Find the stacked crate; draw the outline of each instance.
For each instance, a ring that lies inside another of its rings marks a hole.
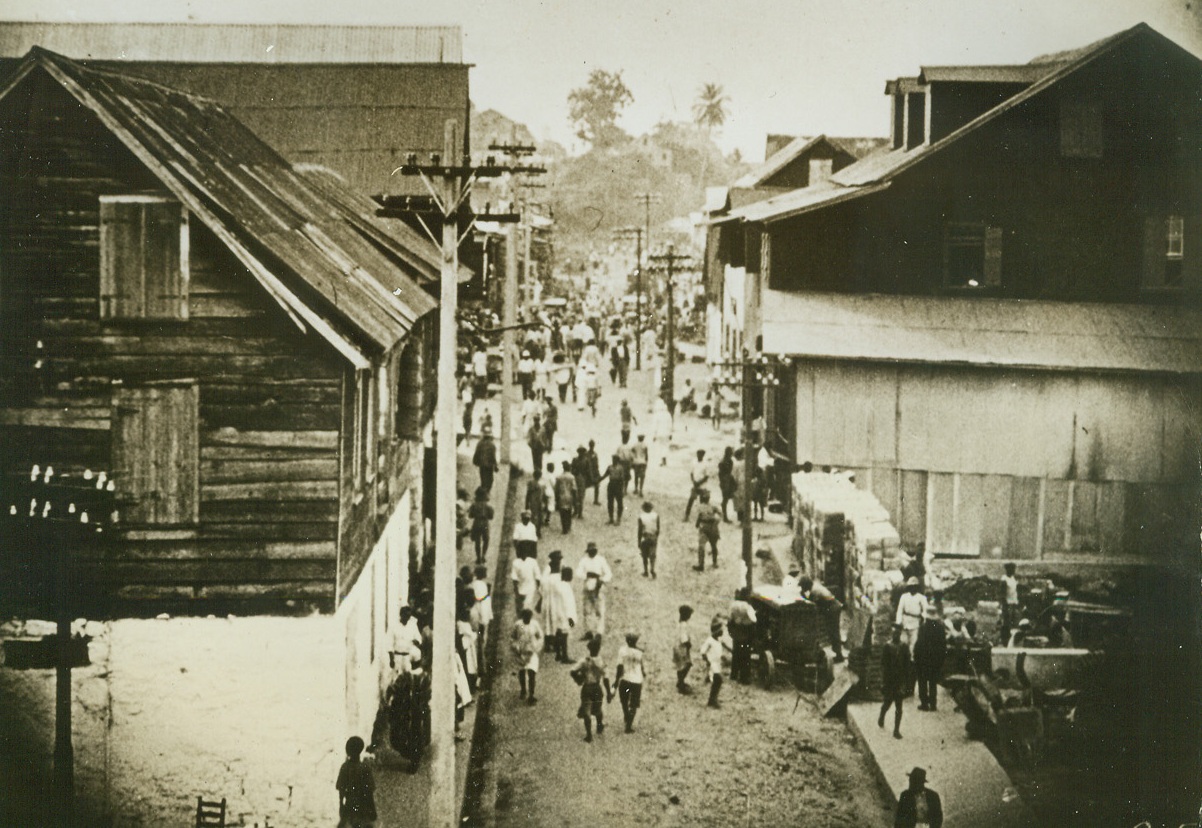
[[[1002,632],[1002,610],[998,601],[979,601],[974,612],[977,629],[976,640],[997,645],[1004,645],[1007,643],[1000,640]]]

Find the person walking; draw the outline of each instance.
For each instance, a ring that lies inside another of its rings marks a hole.
[[[520,688],[519,699],[525,699],[530,706],[536,703],[536,679],[539,666],[539,655],[543,648],[544,634],[532,608],[528,606],[520,610],[519,619],[515,624],[511,636],[511,643],[517,665]]]
[[[575,596],[572,585],[574,574],[571,567],[561,567],[558,580],[553,583],[552,588],[544,592],[545,607],[548,611],[549,624],[546,631],[552,641],[552,649],[559,663],[571,663],[568,652],[569,636],[577,621],[577,610]]]
[[[936,607],[930,604],[926,611],[926,615],[919,629],[914,650],[914,668],[917,679],[920,711],[935,711],[937,707],[938,680],[941,676],[944,663],[947,653],[947,631]]]
[[[473,454],[473,463],[477,468],[479,473],[480,487],[484,490],[486,497],[491,492],[495,474],[499,467],[497,455],[497,447],[493,440],[491,423],[481,422],[481,435]]]
[[[533,414],[526,435],[526,442],[531,452],[532,462],[532,469],[541,469],[543,464],[543,456],[547,448],[545,444],[545,435],[541,418],[538,414]]]
[[[375,825],[377,814],[374,798],[375,787],[374,778],[370,767],[363,763],[360,758],[365,746],[363,739],[357,736],[352,736],[347,741],[345,747],[346,758],[340,767],[335,786],[339,796],[339,828],[370,828]]]
[[[520,513],[519,521],[514,526],[512,537],[513,547],[520,557],[537,558],[539,537],[537,524],[532,520],[533,514],[528,508]]]
[[[389,744],[399,755],[410,763],[410,773],[416,773],[424,751],[430,740],[430,713],[429,706],[431,687],[430,677],[424,669],[421,655],[419,650],[412,657],[409,670],[401,674],[393,684],[389,706]]]
[[[615,525],[619,524],[624,510],[624,497],[627,478],[627,466],[616,452],[612,458],[610,464],[601,476],[601,480],[607,480],[607,502],[608,524]]]
[[[717,467],[718,483],[721,500],[722,517],[725,522],[730,522],[727,510],[727,504],[735,497],[735,486],[733,448],[727,445]]]
[[[708,490],[702,490],[700,494],[700,502],[695,524],[698,530],[697,548],[698,562],[694,569],[699,572],[704,571],[705,550],[707,543],[711,549],[712,567],[717,568],[718,546],[720,534],[721,513],[717,506],[710,503],[710,496]]]
[[[631,469],[633,478],[634,494],[642,496],[644,488],[647,469],[649,464],[649,448],[645,440],[645,434],[637,434],[636,442],[630,446],[632,461]]]
[[[600,394],[597,372],[593,364],[582,360],[577,376],[583,379],[580,384],[583,392],[582,397],[584,402],[590,410],[592,417],[596,418],[597,406]]]
[[[1002,640],[1008,640],[1012,632],[1017,626],[1019,619],[1023,616],[1019,598],[1018,583],[1016,575],[1016,564],[1007,562],[1004,566],[1003,587],[1003,595]]]
[[[567,361],[562,353],[556,353],[553,358],[553,364],[551,370],[551,377],[557,388],[560,404],[566,404],[569,385],[573,378],[573,371],[572,364]]]
[[[576,496],[574,504],[573,517],[582,518],[584,497],[590,477],[590,462],[587,449],[583,446],[578,446],[576,456],[571,460],[570,469],[576,481]]]
[[[582,617],[587,637],[604,635],[606,616],[606,599],[605,588],[612,580],[612,571],[606,559],[601,555],[595,542],[590,541],[587,545],[585,556],[578,564],[577,569],[583,581],[583,594]]]
[[[532,522],[536,530],[536,534],[541,535],[541,528],[547,524],[546,511],[546,487],[542,467],[535,467],[531,476],[527,482],[524,500],[525,511],[530,513]]]
[[[710,634],[701,647],[700,654],[707,668],[710,685],[710,691],[707,706],[713,708],[719,708],[720,704],[718,698],[722,683],[721,660],[723,647],[720,639],[723,632],[723,624],[716,620],[711,625]]]
[[[614,682],[617,688],[617,693],[623,712],[626,733],[633,733],[633,720],[640,706],[644,680],[644,651],[638,647],[639,635],[629,631],[625,636],[625,644],[618,649],[618,662]]]
[[[620,425],[620,435],[621,443],[625,444],[629,441],[631,434],[633,425],[637,423],[637,420],[627,398],[623,397],[621,401],[619,409]]]
[[[538,585],[538,598],[535,608],[540,618],[540,622],[544,632],[544,652],[554,650],[556,628],[551,615],[552,602],[551,597],[556,591],[561,578],[562,551],[554,549],[549,555],[547,564],[540,577]]]
[[[487,581],[487,568],[482,565],[476,565],[473,571],[473,578],[470,584],[473,593],[474,603],[471,610],[470,620],[477,635],[478,650],[477,663],[482,666],[484,662],[483,653],[484,645],[493,616],[491,592],[490,586]]]
[[[660,533],[660,519],[651,502],[644,501],[641,512],[637,518],[636,539],[642,560],[644,577],[656,578],[656,564],[658,540]]]
[[[825,627],[827,637],[835,654],[834,663],[840,663],[844,661],[842,646],[841,617],[843,606],[829,589],[819,582],[815,582],[810,576],[802,576],[799,583],[803,597],[816,605]]]
[[[893,828],[943,828],[943,814],[940,796],[934,791],[925,787],[927,776],[926,771],[920,767],[915,767],[910,771],[908,788],[899,795]]]
[[[902,639],[902,626],[894,623],[891,641],[882,648],[881,656],[883,701],[878,718],[878,726],[884,728],[886,712],[892,705],[895,709],[893,735],[895,739],[902,739],[900,728],[903,712],[903,701],[909,691],[910,683],[911,660],[910,651]]]
[[[527,549],[515,549],[515,557],[511,564],[510,578],[513,584],[513,591],[515,598],[515,609],[519,615],[524,608],[533,607],[538,593],[539,566],[536,558],[527,555]]]
[[[624,477],[623,494],[628,489],[632,476],[632,472],[634,460],[634,455],[633,448],[629,442],[629,434],[625,433],[622,437],[618,446],[614,451],[613,458],[622,464],[625,472]]]
[[[593,489],[593,505],[599,505],[599,492],[601,477],[599,458],[595,445],[595,440],[589,439],[586,455],[587,471],[587,486]]]
[[[673,662],[677,677],[676,686],[678,693],[686,695],[691,694],[692,690],[686,681],[688,674],[692,667],[691,655],[692,651],[692,641],[689,622],[693,614],[693,608],[688,605],[681,605],[678,609],[678,621],[673,649]]]
[[[916,576],[912,576],[905,582],[906,592],[900,596],[894,622],[902,626],[902,637],[909,650],[912,659],[918,631],[925,616],[928,603],[926,596],[920,591],[921,587],[920,580]]]
[[[697,449],[696,454],[696,459],[690,470],[691,491],[689,495],[683,520],[688,523],[694,502],[704,491],[710,475],[705,460],[705,449]]]
[[[481,400],[487,398],[489,390],[488,371],[488,355],[482,344],[478,344],[472,355],[471,364],[472,368],[473,394],[475,400]]]
[[[670,447],[673,430],[673,417],[664,400],[657,397],[653,405],[652,423],[653,429],[653,439],[656,453],[659,457],[661,466],[666,466],[668,453]]]
[[[570,674],[580,687],[580,704],[577,715],[584,723],[585,731],[585,742],[593,742],[592,719],[596,719],[597,735],[603,734],[604,722],[603,704],[607,698],[612,699],[612,691],[606,672],[606,666],[600,654],[602,642],[600,636],[589,639],[587,647],[589,654],[573,667]]]
[[[555,496],[556,508],[560,517],[562,534],[568,534],[571,529],[573,516],[579,496],[576,486],[576,480],[571,470],[570,464],[565,461],[562,465],[561,473],[555,478]]]
[[[522,391],[522,399],[527,400],[532,398],[534,371],[534,364],[529,350],[522,350],[516,367],[517,381]]]
[[[472,433],[473,415],[475,400],[472,381],[466,369],[460,376],[458,387],[459,397],[462,404],[462,417],[463,439],[470,440]]]
[[[468,511],[468,516],[471,522],[469,533],[474,545],[476,564],[484,564],[490,541],[490,525],[494,515],[494,508],[487,502],[488,490],[482,485],[475,491],[475,498]]]

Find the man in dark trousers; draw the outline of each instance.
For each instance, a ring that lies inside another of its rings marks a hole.
[[[566,460],[562,464],[562,471],[555,479],[554,486],[555,490],[556,508],[560,516],[562,533],[567,534],[571,531],[572,519],[580,494],[576,488],[576,479],[572,473],[570,464]]]
[[[937,793],[925,787],[926,773],[922,767],[915,767],[909,773],[909,787],[899,795],[894,824],[894,828],[941,828],[943,824],[943,815],[940,797]]]
[[[890,706],[895,706],[893,737],[901,740],[900,724],[902,719],[903,701],[910,689],[910,679],[911,661],[909,649],[901,639],[902,626],[894,623],[892,634],[892,640],[882,648],[882,690],[884,698],[878,718],[878,726],[883,728],[885,724],[885,717]]]
[[[835,656],[833,661],[838,664],[844,661],[842,647],[840,622],[843,605],[822,583],[816,583],[810,576],[803,576],[799,582],[803,596],[817,606]]]
[[[919,630],[914,652],[914,666],[917,679],[920,704],[918,709],[922,711],[935,711],[937,707],[937,682],[941,675],[947,651],[947,641],[946,628],[939,616],[937,608],[931,604],[926,611],[926,616]]]
[[[481,436],[473,455],[473,464],[479,469],[480,485],[485,491],[486,495],[490,494],[495,473],[499,467],[497,456],[497,448],[492,436],[492,430],[491,425],[486,424],[481,427]]]

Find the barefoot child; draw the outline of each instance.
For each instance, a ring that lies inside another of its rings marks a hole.
[[[585,742],[593,742],[592,717],[596,718],[598,735],[604,732],[603,713],[603,704],[607,698],[612,699],[612,693],[608,677],[605,674],[604,660],[600,657],[601,639],[598,634],[589,638],[588,645],[589,655],[576,664],[571,671],[572,678],[581,685],[580,696],[581,701],[577,716],[583,720],[586,734]]]
[[[692,666],[691,657],[692,643],[688,623],[693,613],[692,606],[682,604],[679,608],[679,621],[677,627],[676,642],[673,651],[673,660],[677,676],[676,688],[679,693],[689,695],[692,691],[690,686],[686,684],[686,678]]]
[[[521,610],[520,620],[515,624],[512,634],[512,644],[517,664],[520,689],[520,698],[526,699],[528,704],[534,705],[537,701],[535,690],[537,672],[539,667],[539,655],[543,648],[543,632],[540,624],[534,617],[532,607],[526,607]]]

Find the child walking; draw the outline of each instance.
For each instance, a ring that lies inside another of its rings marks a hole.
[[[710,634],[701,647],[700,654],[707,667],[711,685],[707,706],[713,708],[720,708],[718,698],[723,678],[721,671],[721,658],[723,645],[720,640],[723,632],[723,625],[718,620],[711,625]]]
[[[574,666],[570,673],[575,681],[580,685],[580,705],[577,715],[583,721],[585,729],[585,742],[593,742],[592,718],[596,719],[598,736],[604,732],[603,711],[603,703],[608,699],[612,700],[612,692],[604,662],[600,655],[601,639],[599,635],[590,636],[587,647],[589,654]]]
[[[639,635],[635,633],[627,633],[625,637],[625,645],[619,648],[615,679],[619,699],[623,712],[626,733],[633,733],[633,721],[640,705],[644,679],[644,652],[638,647]]]
[[[336,788],[339,794],[340,828],[369,828],[375,824],[377,814],[374,799],[374,780],[371,769],[359,760],[365,746],[363,739],[357,736],[351,736],[345,744],[346,759],[340,768],[336,783]]]
[[[521,610],[520,619],[515,625],[512,634],[512,645],[517,663],[520,688],[519,698],[526,699],[528,704],[533,705],[537,701],[535,692],[536,678],[539,665],[539,654],[542,650],[544,635],[540,624],[534,617],[533,608],[526,607]]]

